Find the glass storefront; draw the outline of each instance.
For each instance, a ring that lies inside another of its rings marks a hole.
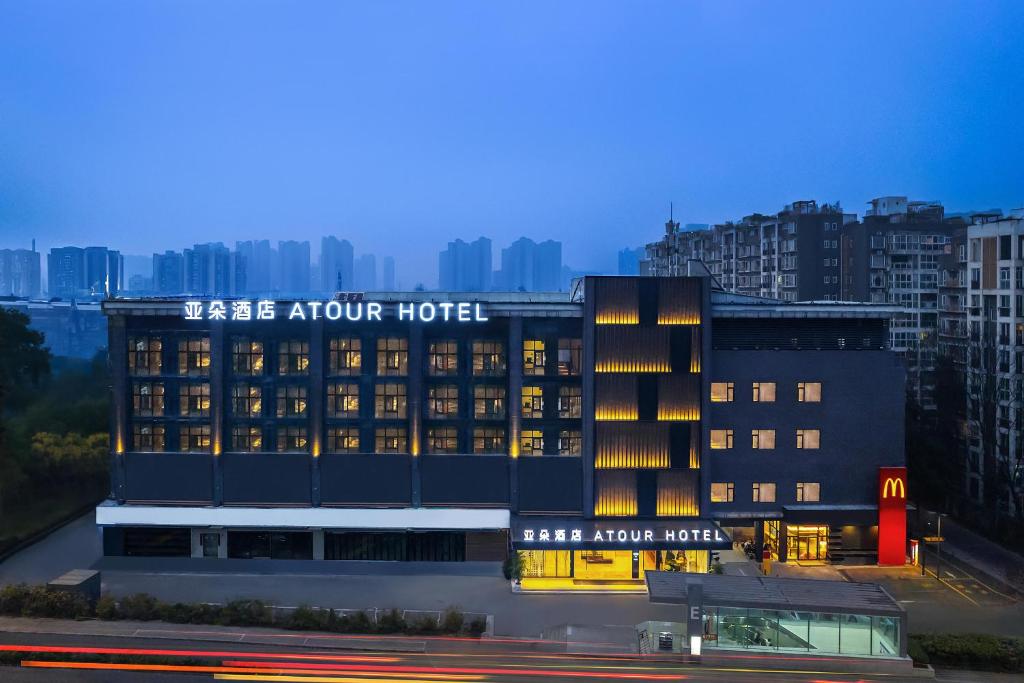
[[[786,557],[787,561],[806,562],[824,562],[827,558],[829,530],[828,525],[797,525],[789,524],[786,529],[787,539],[787,550]]]
[[[704,616],[704,648],[751,649],[860,656],[898,657],[900,650],[899,618],[862,615],[723,607],[705,607]]]
[[[519,551],[522,562],[522,588],[528,590],[532,588],[550,589],[558,584],[570,589],[574,585],[581,586],[598,587],[602,584],[630,582],[643,585],[645,571],[674,571],[704,573],[708,568],[708,550],[666,551],[647,550],[637,551],[622,550],[582,551],[554,550],[542,551]]]

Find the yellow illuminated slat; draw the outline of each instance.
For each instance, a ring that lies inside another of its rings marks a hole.
[[[595,373],[660,373],[671,372],[671,364],[666,360],[656,360],[644,361],[637,359],[619,361],[600,361],[595,364]]]
[[[639,285],[637,279],[619,278],[594,280],[595,324],[600,325],[635,325],[639,323]]]
[[[690,374],[699,374],[701,370],[701,341],[700,328],[696,327],[692,330],[691,343]]]
[[[701,286],[699,278],[669,278],[658,281],[658,313],[657,320],[659,325],[699,325],[701,321]]]
[[[689,455],[689,469],[700,469],[700,431],[698,427],[695,426],[691,428]]]
[[[595,456],[595,469],[660,469],[670,467],[670,432],[667,425],[633,423],[629,424],[607,424],[599,425],[596,431]]]
[[[699,315],[680,315],[659,313],[658,324],[663,325],[698,325],[701,323],[701,319]]]
[[[638,373],[671,372],[671,338],[669,329],[618,327],[606,327],[597,330],[596,343],[595,371],[599,373]]]
[[[636,478],[633,472],[608,471],[599,473],[597,480],[597,489],[595,499],[595,516],[635,516],[637,512]]]
[[[698,421],[700,417],[700,387],[699,376],[688,375],[667,375],[658,378],[658,401],[657,420],[662,421]]]
[[[698,406],[690,406],[686,407],[680,406],[659,406],[657,419],[660,421],[700,421],[700,411]]]
[[[669,471],[658,473],[658,482],[656,512],[657,516],[699,516],[699,506],[696,487],[692,477],[685,471]]]

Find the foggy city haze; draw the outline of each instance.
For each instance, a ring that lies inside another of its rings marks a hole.
[[[490,237],[496,255],[519,236],[563,241],[562,262],[576,270],[615,272],[616,251],[658,239],[672,201],[677,221],[709,223],[778,210],[793,200],[841,201],[844,211],[861,213],[870,198],[891,192],[943,201],[949,212],[1019,205],[1024,145],[1019,116],[1024,58],[1010,26],[1022,26],[1024,6],[1017,2],[943,3],[943,12],[926,12],[934,3],[826,5],[815,3],[650,3],[639,14],[627,3],[577,2],[502,8],[476,3],[88,3],[3,1],[0,12],[0,247],[16,248],[102,245],[140,256],[212,241],[309,239],[314,261],[324,234],[350,240],[357,252],[394,256],[399,286],[437,286],[437,254],[451,240]]]

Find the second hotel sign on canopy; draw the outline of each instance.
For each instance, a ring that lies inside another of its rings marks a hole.
[[[271,300],[243,301],[212,300],[208,301],[185,301],[183,308],[183,316],[185,320],[264,321],[281,319],[294,320],[315,320],[380,321],[385,318],[395,318],[401,321],[438,322],[485,322],[489,320],[480,302],[394,302],[384,303],[372,301],[352,300],[302,301],[280,302]]]

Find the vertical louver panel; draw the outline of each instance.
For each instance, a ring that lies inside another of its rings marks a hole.
[[[691,428],[690,433],[689,458],[689,468],[695,470],[700,469],[701,447],[700,449],[701,439],[701,430],[699,425],[696,425]]]
[[[601,517],[612,517],[635,516],[637,512],[637,497],[636,476],[635,472],[625,471],[602,471],[596,473],[595,482],[595,515]]]
[[[638,419],[638,382],[636,376],[626,375],[603,375],[595,378],[595,419],[599,421],[634,420]]]
[[[658,325],[698,325],[701,321],[701,278],[667,278],[658,281]]]
[[[594,280],[595,321],[597,325],[634,325],[639,323],[639,284],[636,278],[599,278]]]
[[[682,516],[687,517],[699,515],[699,500],[696,473],[686,470],[670,470],[657,473],[657,504],[656,515],[661,516]]]
[[[684,375],[664,375],[658,377],[658,421],[696,421],[700,419],[700,375]]]
[[[631,423],[627,424],[601,424],[596,426],[595,469],[637,469],[668,468],[671,463],[671,447],[670,426],[656,423]]]
[[[595,372],[600,373],[638,373],[671,372],[671,337],[667,328],[643,329],[631,327],[601,327],[595,331],[596,349]]]
[[[690,354],[690,373],[698,375],[701,371],[701,331],[699,326],[692,329],[692,336]]]

